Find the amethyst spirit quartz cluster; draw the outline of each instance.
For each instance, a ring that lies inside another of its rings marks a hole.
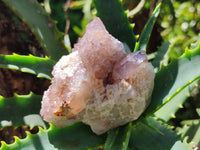
[[[155,74],[152,65],[148,61],[145,51],[138,51],[130,54],[126,54],[123,44],[108,33],[102,22],[99,18],[97,18],[87,25],[86,31],[82,38],[79,39],[77,44],[75,44],[71,54],[62,57],[54,67],[52,74],[54,75],[52,84],[47,91],[45,91],[42,102],[41,115],[44,120],[51,123],[60,128],[81,121],[86,124],[90,125],[91,129],[97,134],[101,134],[104,133],[110,129],[123,125],[138,118],[146,108],[150,102],[150,100],[154,85],[154,80]]]

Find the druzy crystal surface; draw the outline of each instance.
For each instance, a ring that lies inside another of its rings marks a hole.
[[[146,108],[150,102],[152,92],[154,85],[154,78],[155,76],[152,64],[148,63],[145,51],[138,51],[130,54],[126,54],[122,43],[109,34],[100,19],[97,18],[87,25],[86,31],[82,38],[80,38],[72,51],[72,53],[67,56],[63,56],[54,67],[52,74],[54,75],[52,84],[47,91],[45,91],[42,102],[42,107],[40,113],[44,120],[53,124],[58,127],[63,127],[81,121],[89,125],[96,134],[101,134],[112,128],[125,124],[138,118]]]

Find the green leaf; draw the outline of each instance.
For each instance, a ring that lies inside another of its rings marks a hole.
[[[172,0],[164,0],[163,3],[166,3],[166,6],[163,7],[165,7],[168,6],[170,10],[171,15],[173,16],[173,21],[172,19],[173,23],[172,26],[173,24],[174,26],[176,17],[175,10],[175,8],[174,8]]]
[[[26,56],[14,54],[12,55],[0,55],[0,67],[12,69],[17,70],[28,73],[35,74],[39,77],[42,77],[47,79],[51,79],[52,75],[51,74],[52,69],[56,62],[46,57],[47,58],[42,58],[30,55],[28,56]]]
[[[120,0],[94,0],[95,5],[97,10],[97,16],[99,16],[100,17],[109,33],[113,35],[116,38],[130,47],[130,49],[134,50],[136,41],[136,38],[134,34],[133,35],[133,30],[128,21],[126,14],[125,14],[121,4]]]
[[[191,92],[193,88],[197,85],[198,81],[194,81],[194,82],[190,84],[190,85],[186,87],[179,93],[175,96],[167,103],[155,112],[154,115],[159,118],[167,122],[168,121],[172,118],[176,117],[175,116],[175,114],[178,110],[179,109],[183,107],[183,104],[187,99],[190,95]]]
[[[16,12],[21,18],[24,22],[26,22],[32,31],[36,36],[36,38],[40,41],[41,45],[49,57],[54,60],[59,60],[59,58],[63,55],[69,54],[67,52],[67,51],[64,46],[59,40],[59,39],[62,35],[58,32],[54,26],[54,24],[41,6],[36,0],[2,0],[7,4],[8,4],[10,8]]]
[[[51,128],[48,132],[49,139],[52,144],[57,148],[61,150],[63,149],[68,150],[80,150],[90,148],[98,147],[104,144],[106,136],[104,135],[106,134],[101,135],[97,135],[92,132],[89,126],[85,125],[82,123],[77,123],[73,125],[65,127],[66,128],[59,129],[54,126],[51,126]]]
[[[14,95],[14,97],[6,98],[5,98],[1,96],[0,99],[0,115],[1,113],[0,120],[0,127],[4,126],[8,126],[12,125],[14,126],[25,125],[29,125],[30,127],[39,126],[46,127],[45,123],[44,122],[41,118],[39,114],[41,105],[41,101],[42,97],[43,96],[35,95],[32,93],[28,94],[30,95]]]
[[[104,149],[107,150],[126,150],[128,145],[132,129],[132,123],[129,123],[121,127],[108,131],[108,135],[106,141]]]
[[[195,119],[197,120],[186,120],[180,123],[184,126],[183,127],[178,129],[179,133],[179,135],[180,133],[182,137],[188,137],[188,142],[191,142],[194,148],[195,147],[200,147],[200,119]]]
[[[25,139],[20,139],[17,137],[15,137],[15,142],[11,144],[6,144],[5,142],[1,142],[2,146],[1,144],[0,150],[57,150],[50,142],[48,136],[48,130],[45,130],[41,128],[39,128],[39,132],[36,134],[29,134],[31,133],[27,132],[26,131],[27,135]]]
[[[66,0],[58,0],[60,1],[54,0],[49,0],[49,4],[51,11],[50,15],[52,19],[56,21],[56,25],[61,32],[64,32],[65,31],[66,23],[66,15],[64,11],[64,5],[66,4]]]
[[[157,6],[153,12],[152,16],[150,17],[143,30],[140,36],[139,41],[137,46],[136,44],[136,47],[134,51],[143,50],[147,51],[146,50],[146,49],[151,33],[154,25],[158,16],[160,11],[161,3],[158,5]]]
[[[145,112],[146,115],[150,115],[157,110],[162,106],[169,101],[179,93],[185,88],[197,80],[200,79],[200,44],[198,47],[192,50],[187,50],[179,59],[173,60],[172,61],[168,66],[164,66],[156,73],[154,90],[152,95],[152,99],[150,105]]]
[[[197,108],[196,111],[200,118],[200,108]]]
[[[171,150],[169,149],[176,150],[190,150],[190,149],[189,145],[185,142],[182,142],[180,137],[167,126],[162,124],[154,119],[149,117],[147,120],[153,126],[159,130],[162,134],[161,134],[158,132],[157,132],[143,122],[138,122],[133,128],[129,144],[129,148],[131,149],[142,150]]]
[[[158,48],[158,51],[155,58],[152,62],[153,67],[154,65],[154,70],[156,70],[156,73],[159,69],[160,71],[161,64],[162,66],[164,62],[165,64],[165,60],[166,61],[164,57],[168,50],[170,43],[168,42],[164,43],[161,45],[162,46]]]
[[[48,6],[46,7],[50,7],[50,15],[52,19],[56,21],[56,24],[59,30],[68,34],[70,38],[70,44],[72,45],[67,44],[68,46],[69,47],[70,47],[76,43],[78,38],[83,35],[84,32],[87,24],[94,18],[94,15],[92,15],[92,11],[94,11],[93,6],[92,0],[79,0],[75,2],[70,4],[70,2],[66,0],[48,0]],[[67,13],[66,14],[64,10],[66,7],[70,7],[67,9]],[[66,25],[67,22],[67,27]]]
[[[68,32],[70,39],[71,44],[74,45],[77,41],[80,35],[81,37],[84,29],[81,27],[83,27],[82,24],[84,16],[83,11],[82,13],[82,8],[85,2],[83,1],[76,1],[76,5],[78,5],[79,7],[75,9],[72,8],[76,6],[74,6],[67,11],[68,18],[70,21],[70,26]],[[79,5],[79,2],[82,4]]]
[[[98,136],[92,132],[88,125],[87,126],[81,123],[77,123],[72,126],[64,127],[66,128],[59,129],[52,125],[51,125],[49,129],[47,130],[40,128],[38,133],[33,135],[27,132],[28,134],[26,138],[24,139],[15,138],[15,142],[12,144],[6,144],[4,141],[2,144],[2,148],[1,146],[0,150],[8,150],[6,149],[13,150],[25,150],[29,149],[34,150],[58,150],[56,149],[63,150],[81,150],[85,149],[98,147],[103,145],[105,140],[105,135]]]

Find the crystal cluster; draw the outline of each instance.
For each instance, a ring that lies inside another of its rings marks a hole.
[[[101,134],[112,128],[125,124],[138,118],[148,105],[150,101],[151,96],[154,85],[154,78],[155,76],[152,64],[148,63],[145,51],[138,51],[130,54],[126,54],[122,43],[107,32],[103,24],[99,18],[96,18],[87,26],[85,34],[83,36],[74,47],[73,52],[67,56],[63,56],[54,67],[52,74],[54,76],[52,84],[47,91],[45,91],[42,103],[42,107],[40,112],[43,119],[59,127],[64,127],[72,124],[76,122],[81,121],[91,126],[91,129],[97,134]]]

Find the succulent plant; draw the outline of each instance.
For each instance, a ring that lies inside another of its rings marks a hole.
[[[188,143],[186,136],[190,135],[190,141],[196,142],[198,148],[200,139],[199,134],[200,120],[198,119],[192,121],[184,122],[185,126],[177,131],[172,130],[171,126],[166,123],[171,118],[184,102],[190,92],[196,85],[200,77],[200,44],[196,44],[191,50],[186,49],[183,55],[177,58],[172,59],[166,63],[164,56],[169,48],[169,43],[164,43],[158,50],[157,54],[152,62],[155,71],[154,87],[150,103],[146,110],[141,114],[139,118],[126,124],[122,126],[114,128],[103,134],[99,135],[94,134],[89,126],[83,123],[74,123],[74,120],[67,126],[60,129],[50,123],[45,122],[40,116],[41,102],[43,96],[32,93],[28,95],[15,95],[9,98],[0,97],[0,127],[28,125],[32,128],[36,126],[40,127],[38,133],[34,134],[27,132],[26,138],[22,139],[15,137],[15,142],[11,144],[7,144],[1,141],[1,150],[10,149],[71,149],[103,149],[107,150],[144,149],[152,150],[159,149],[169,149],[176,150],[185,149],[187,150],[192,149],[191,144]],[[0,55],[0,67],[17,70],[37,75],[37,77],[52,80],[51,73],[55,64],[54,73],[54,78],[56,75],[56,70],[61,68],[63,64],[60,62],[71,61],[74,67],[73,61],[80,59],[88,59],[85,55],[89,53],[82,52],[82,58],[78,57],[79,50],[82,46],[81,44],[75,45],[75,50],[70,55],[62,40],[63,34],[57,30],[54,23],[41,5],[37,1],[31,0],[20,0],[20,2],[15,0],[3,0],[23,21],[27,23],[31,30],[38,40],[45,51],[46,56],[44,58],[31,55],[25,56],[16,54],[10,55]],[[156,7],[144,28],[138,40],[134,34],[132,26],[128,23],[127,15],[123,10],[120,0],[94,0],[95,7],[97,11],[97,15],[102,21],[106,29],[113,37],[119,40],[123,48],[118,51],[124,50],[119,57],[119,63],[112,67],[115,72],[113,75],[115,80],[121,80],[121,76],[126,76],[120,63],[123,62],[126,64],[127,60],[137,58],[141,56],[144,64],[148,64],[145,56],[144,57],[149,38],[151,34],[152,29],[161,9],[161,3]],[[99,73],[98,70],[92,70],[91,66],[85,66],[90,68],[98,79],[107,77],[109,73],[113,73],[108,68]],[[92,87],[85,85],[81,85],[90,91]],[[97,65],[104,68],[105,66],[97,61]],[[84,63],[91,65],[91,61],[85,61]],[[77,80],[70,81],[73,85]],[[74,60],[68,60],[71,56]],[[145,74],[148,77],[152,74]],[[67,69],[65,73],[70,73]],[[189,130],[194,132],[189,134]],[[75,63],[75,66],[81,67]],[[73,109],[71,111],[74,116]],[[60,58],[60,61],[56,63]],[[47,109],[41,108],[47,111]]]

